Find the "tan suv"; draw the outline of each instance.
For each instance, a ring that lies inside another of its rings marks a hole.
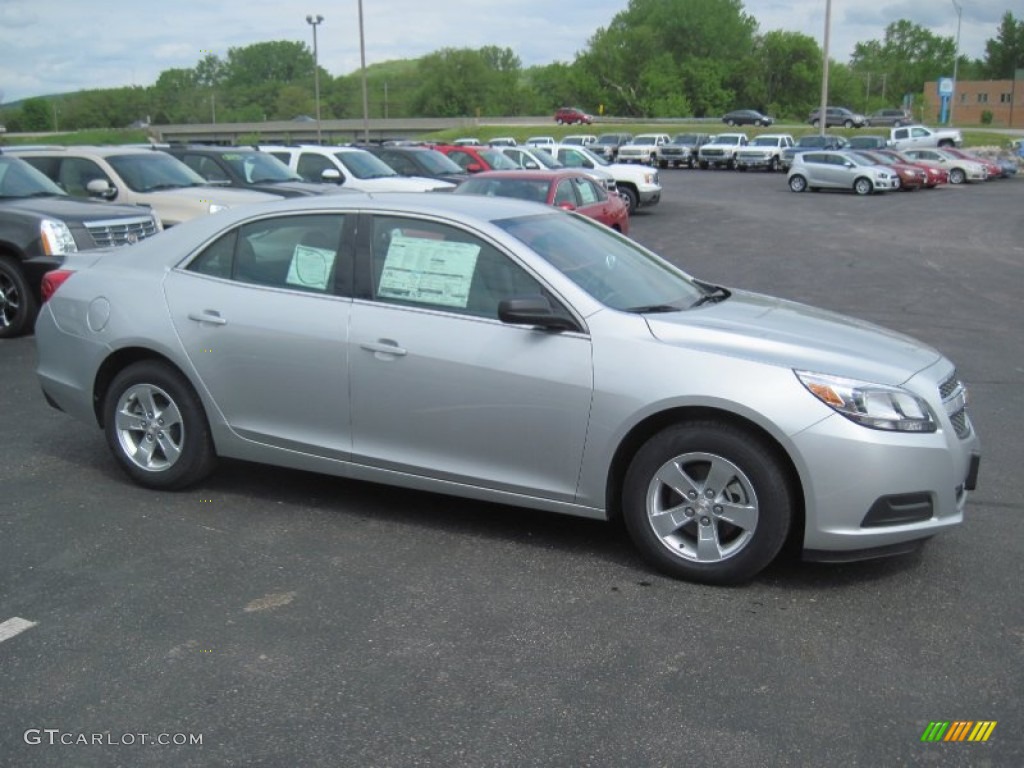
[[[126,204],[149,205],[166,228],[186,220],[239,205],[281,200],[280,196],[248,190],[232,189],[211,185],[180,161],[164,152],[136,147],[98,146],[52,146],[21,150],[10,148],[4,151],[18,156],[41,171],[71,195]]]

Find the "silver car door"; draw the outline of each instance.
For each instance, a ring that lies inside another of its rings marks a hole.
[[[553,332],[505,324],[497,319],[497,304],[503,297],[542,294],[541,285],[506,254],[468,232],[446,224],[377,215],[370,228],[372,253],[368,265],[371,298],[354,302],[351,321],[351,389],[353,460],[377,467],[502,490],[564,500],[575,497],[590,409],[593,382],[590,338],[580,332]]]
[[[352,298],[343,295],[351,284],[351,251],[339,245],[343,219],[340,215],[293,215],[262,218],[242,225],[219,237],[185,265],[168,273],[164,286],[168,309],[184,350],[202,384],[232,429],[241,437],[266,444],[338,458],[348,458],[351,446],[348,406],[348,329]]]

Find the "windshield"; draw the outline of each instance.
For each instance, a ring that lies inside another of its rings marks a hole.
[[[483,160],[494,170],[518,170],[519,166],[512,160],[500,151],[492,149],[482,149],[477,152]]]
[[[698,136],[694,134],[684,134],[675,136],[672,140],[672,144],[684,144],[691,145],[698,142]]]
[[[876,163],[856,154],[848,153],[843,156],[847,158],[859,166],[873,166],[878,164]]]
[[[131,190],[138,193],[146,193],[161,190],[207,185],[204,179],[181,161],[161,152],[141,152],[137,154],[114,155],[107,158],[108,162]]]
[[[249,183],[284,181],[301,181],[302,177],[292,171],[282,162],[270,154],[258,152],[226,152],[220,156],[237,174]]]
[[[65,192],[41,172],[27,163],[17,158],[0,156],[0,199],[10,199],[49,196],[64,196]]]
[[[609,144],[614,145],[618,145],[622,139],[621,134],[602,134],[597,139],[596,143],[603,145]]]
[[[355,177],[361,179],[388,178],[395,177],[399,175],[389,166],[373,154],[362,150],[355,150],[347,152],[338,152],[334,155],[342,165]]]
[[[707,293],[685,273],[630,239],[583,215],[559,212],[549,215],[537,215],[494,221],[496,225],[529,247],[598,301],[614,309],[625,311],[669,311],[689,308],[701,300]]]
[[[415,158],[419,160],[423,167],[427,169],[430,173],[439,174],[457,174],[464,175],[464,170],[456,163],[442,153],[431,149],[425,149],[414,153]]]
[[[770,137],[758,137],[751,142],[751,146],[765,146],[774,147],[778,146],[778,139]]]
[[[588,149],[583,147],[569,147],[558,150],[558,157],[563,166],[573,168],[586,167],[609,166],[612,164],[604,158],[595,154]]]
[[[566,167],[545,150],[540,148],[534,148],[531,153],[542,166],[551,169],[563,168]]]
[[[463,182],[453,190],[451,194],[467,194],[517,198],[546,204],[551,181],[543,178],[481,178],[477,176]]]

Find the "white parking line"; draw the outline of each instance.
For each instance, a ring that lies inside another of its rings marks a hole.
[[[14,617],[6,621],[0,623],[0,642],[7,640],[32,627],[37,626],[37,622],[29,621],[18,617]]]

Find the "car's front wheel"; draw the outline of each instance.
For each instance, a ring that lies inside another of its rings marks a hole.
[[[862,196],[871,194],[873,190],[873,184],[869,178],[861,177],[856,179],[854,183],[853,188],[856,193],[857,194]]]
[[[35,298],[29,288],[29,284],[16,261],[10,257],[0,255],[0,339],[14,337],[31,331],[38,309]]]
[[[106,394],[103,410],[105,435],[108,445],[118,462],[134,481],[149,488],[175,490],[195,484],[211,473],[217,461],[210,432],[201,401],[187,380],[177,371],[165,363],[153,360],[144,360],[128,366],[115,376]]]
[[[853,127],[853,125],[854,125],[852,120],[847,119],[843,122],[844,127],[848,129]]]
[[[772,446],[757,435],[724,422],[702,421],[674,425],[653,436],[636,454],[626,474],[622,499],[625,524],[630,536],[649,563],[672,576],[712,584],[731,584],[748,580],[765,568],[779,553],[787,537],[793,515],[793,497],[785,471]]]
[[[949,183],[954,185],[963,184],[966,180],[966,173],[960,168],[950,169],[948,176],[949,178]]]
[[[799,193],[806,191],[807,187],[807,182],[806,178],[798,174],[790,176],[788,183],[791,191]]]
[[[630,215],[635,213],[639,206],[639,194],[633,189],[626,186],[619,186],[618,188],[620,195],[624,197],[627,203]]]
[[[726,121],[728,126],[735,126],[736,123],[735,122],[733,119],[729,119]]]
[[[818,119],[814,119],[811,124],[814,128],[818,128],[820,124],[820,122]]]

